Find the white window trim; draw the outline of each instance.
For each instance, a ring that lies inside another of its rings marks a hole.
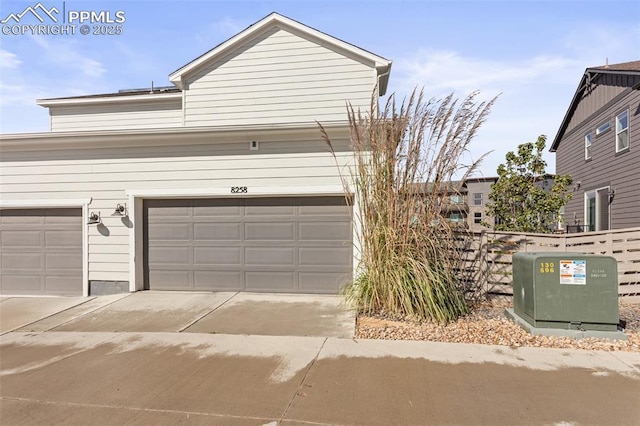
[[[83,297],[89,296],[88,263],[88,227],[86,224],[88,217],[89,205],[93,199],[85,198],[83,199],[50,199],[28,200],[0,200],[0,208],[7,209],[50,208],[60,208],[64,207],[77,208],[82,208],[82,275]]]
[[[484,194],[480,192],[481,193],[473,193],[473,205],[476,206],[483,206],[484,202]],[[477,195],[481,196],[479,198],[480,204],[476,203],[476,195]]]
[[[616,153],[625,151],[629,149],[630,145],[630,141],[629,134],[630,136],[629,127],[629,109],[623,111],[616,115],[615,120],[615,130],[616,135],[615,139]],[[627,146],[623,148],[619,148],[618,139],[619,135],[626,131],[627,135]],[[618,129],[619,117],[626,114],[626,118],[627,124],[626,128],[620,130]]]
[[[607,121],[605,122],[597,128],[595,133],[597,137],[598,136],[605,133],[611,129],[610,122],[611,121]]]
[[[584,208],[584,222],[585,228],[587,225],[587,220],[588,216],[587,207],[587,201],[589,197],[589,194],[593,194],[593,198],[595,199],[595,208],[596,210],[594,232],[599,231],[598,226],[598,213],[600,210],[600,201],[597,195],[598,192],[603,190],[610,191],[610,186],[606,186],[597,188],[584,192],[584,200],[583,204]],[[607,207],[608,211],[608,228],[611,229],[611,207],[609,203]]]
[[[592,158],[591,150],[590,149],[592,146],[593,141],[592,140],[592,136],[591,132],[590,132],[585,135],[584,142],[584,152],[585,160],[588,160]]]

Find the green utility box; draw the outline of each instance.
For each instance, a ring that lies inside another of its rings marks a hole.
[[[513,312],[534,327],[574,330],[616,331],[619,320],[617,270],[616,260],[612,257],[579,253],[548,252],[544,253],[517,253],[513,255],[513,279],[514,307]]]

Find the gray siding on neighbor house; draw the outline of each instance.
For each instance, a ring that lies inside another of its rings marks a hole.
[[[618,96],[622,95],[626,90],[628,93],[630,87],[632,87],[640,81],[640,76],[609,74],[601,74],[592,81],[592,88],[585,90],[582,98],[577,106],[575,111],[566,129],[566,133],[569,133],[584,121],[590,118],[592,114],[596,113],[601,109],[606,107],[608,110],[608,103]]]
[[[586,191],[608,186],[615,190],[615,195],[610,204],[610,229],[617,229],[640,226],[640,175],[638,171],[640,164],[640,90],[626,89],[625,96],[617,98],[604,109],[596,111],[581,124],[566,132],[556,151],[556,173],[561,174],[570,174],[574,181],[572,198],[565,208],[565,221],[566,225],[585,224],[584,199]],[[626,109],[629,109],[629,150],[616,154],[615,116]],[[591,159],[585,161],[584,138],[590,131],[592,135]],[[608,120],[611,125],[610,130],[596,136],[595,129]]]

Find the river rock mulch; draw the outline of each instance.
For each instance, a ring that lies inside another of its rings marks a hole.
[[[564,337],[534,336],[528,333],[509,319],[504,313],[505,308],[512,307],[512,298],[497,297],[490,300],[474,303],[470,314],[446,325],[438,324],[434,322],[417,322],[404,318],[395,317],[382,312],[376,315],[368,316],[361,315],[357,318],[355,338],[364,339],[409,340],[419,340],[439,342],[466,343],[519,347],[524,346],[553,348],[640,352],[640,303],[619,302],[621,324],[625,326],[623,331],[629,337],[627,341],[594,338],[576,339]]]

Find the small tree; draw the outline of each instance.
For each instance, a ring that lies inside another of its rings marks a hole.
[[[506,154],[506,164],[502,164],[497,168],[498,180],[493,186],[489,199],[487,214],[495,218],[495,229],[499,231],[531,232],[546,233],[552,232],[559,219],[560,210],[570,199],[572,195],[566,191],[573,181],[570,175],[554,176],[547,174],[545,170],[547,164],[541,157],[546,144],[546,135],[540,135],[535,143],[530,142],[519,145],[516,154],[512,150]],[[553,179],[553,184],[548,187],[549,179]]]

